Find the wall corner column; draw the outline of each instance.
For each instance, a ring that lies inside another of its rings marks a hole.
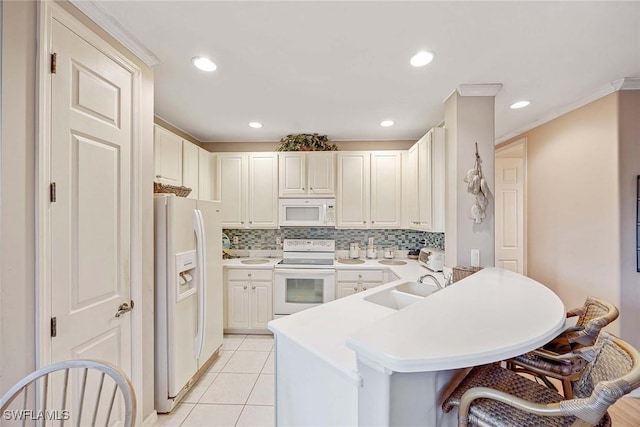
[[[471,250],[480,250],[480,266],[485,267],[495,266],[495,201],[493,195],[495,181],[494,172],[495,128],[495,96],[501,88],[502,84],[487,84],[485,85],[462,85],[445,100],[446,155],[446,180],[445,203],[446,220],[445,229],[445,260],[448,267],[460,265],[471,265]],[[482,171],[490,192],[489,201],[486,211],[486,217],[478,224],[468,217],[475,200],[475,196],[467,191],[467,183],[463,182],[467,171],[475,165],[475,142],[482,161]]]

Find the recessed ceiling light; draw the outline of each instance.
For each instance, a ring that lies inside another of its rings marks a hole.
[[[216,64],[211,60],[209,58],[203,57],[194,57],[192,60],[193,64],[199,69],[205,71],[212,72],[210,71],[215,71],[217,68]]]
[[[258,129],[263,127],[263,124],[258,122],[250,122],[249,125],[250,127]]]
[[[385,127],[389,127],[394,125],[394,121],[390,120],[385,120],[380,123],[380,126]]]
[[[518,109],[523,108],[529,105],[531,103],[528,101],[520,101],[515,103],[510,106],[511,109]]]
[[[434,57],[433,53],[425,51],[421,51],[416,54],[411,58],[410,62],[412,66],[416,67],[420,67],[424,66],[428,64],[432,61]]]

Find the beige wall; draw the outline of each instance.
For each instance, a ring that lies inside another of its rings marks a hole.
[[[588,295],[598,296],[620,306],[620,244],[618,140],[618,94],[614,93],[531,130],[515,139],[527,137],[527,231],[528,275],[553,289],[569,308],[581,306]],[[621,322],[615,322],[610,329],[619,334]]]
[[[176,127],[170,123],[156,116],[154,118],[154,123],[179,136],[184,139],[202,147],[203,146],[202,142],[197,139],[183,130]]]
[[[330,141],[338,146],[339,150],[344,151],[379,150],[402,150],[409,149],[417,140],[392,140],[386,141]],[[201,146],[211,152],[264,152],[275,151],[279,144],[277,141],[270,142],[266,141],[258,142],[205,142]]]
[[[640,172],[640,90],[619,92],[618,98],[619,120],[619,174],[620,226],[619,233],[621,237],[620,244],[620,281],[621,335],[631,342],[635,347],[640,348],[640,275],[637,271],[636,258],[636,236],[634,232],[637,218],[636,204],[637,178]]]
[[[3,102],[0,193],[0,217],[2,221],[0,271],[0,389],[5,389],[35,368],[35,244],[36,104],[36,71],[37,9],[35,1],[3,2],[2,53],[2,104]],[[153,294],[153,224],[149,219],[153,218],[152,191],[142,192],[142,301],[136,301],[136,307],[141,307],[143,320],[142,328],[143,338],[142,349],[144,361],[142,376],[144,393],[138,403],[145,418],[154,411],[153,392]],[[142,188],[152,188],[153,174],[153,71],[66,1],[56,2],[72,14],[135,63],[142,70],[141,148],[142,168]]]
[[[35,192],[35,127],[36,7],[35,2],[2,2],[3,14],[2,41],[2,132],[0,190],[0,216],[1,220],[0,249],[0,390],[4,391],[23,376],[35,369],[35,287]]]

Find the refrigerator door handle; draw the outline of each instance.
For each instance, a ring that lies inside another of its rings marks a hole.
[[[198,305],[197,332],[194,342],[194,357],[199,360],[204,344],[204,327],[206,319],[206,266],[206,248],[204,223],[201,211],[198,209],[194,209],[193,214],[193,224],[196,235],[196,242],[198,269],[198,281],[197,285]]]

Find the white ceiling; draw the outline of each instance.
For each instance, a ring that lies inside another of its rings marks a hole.
[[[277,140],[288,133],[319,132],[334,140],[379,140],[416,139],[444,119],[443,100],[461,84],[502,83],[504,87],[496,97],[496,140],[501,140],[597,95],[612,81],[626,77],[640,77],[640,2],[506,2],[290,1],[286,2],[204,1],[101,1],[95,2],[159,60],[155,68],[155,114],[203,141],[254,141]],[[420,49],[435,52],[435,60],[425,68],[410,67],[409,58]],[[193,68],[191,58],[202,54],[211,57],[219,68],[209,74]],[[524,99],[532,101],[529,108],[510,110],[511,103]],[[384,119],[393,119],[396,125],[385,129],[378,125]],[[262,130],[248,127],[250,120],[264,123]]]

